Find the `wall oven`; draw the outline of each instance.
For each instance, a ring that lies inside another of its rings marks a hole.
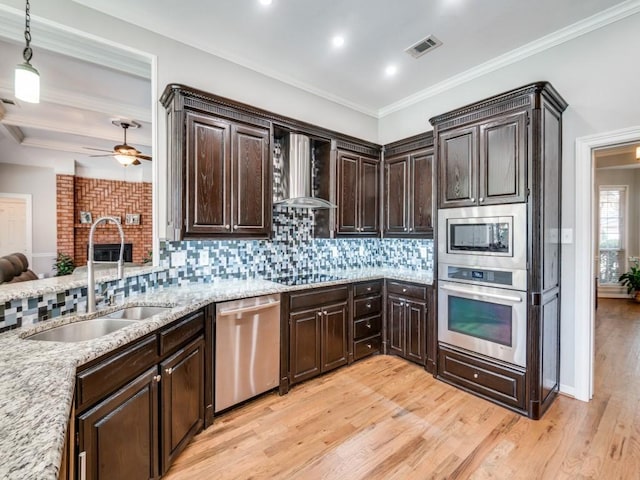
[[[495,267],[526,270],[527,241],[526,218],[526,203],[441,209],[438,213],[438,229],[440,237],[438,244],[438,261],[448,264]]]
[[[438,289],[438,338],[440,342],[465,349],[523,367],[526,367],[526,343],[527,311],[526,292],[488,286],[439,280]]]

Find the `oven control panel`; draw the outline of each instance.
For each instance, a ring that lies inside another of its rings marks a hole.
[[[439,269],[440,279],[445,280],[457,281],[467,283],[482,284],[505,287],[520,290],[526,290],[526,271],[516,270],[502,270],[441,264]]]

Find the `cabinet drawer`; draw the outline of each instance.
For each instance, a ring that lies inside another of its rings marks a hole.
[[[382,307],[382,303],[381,296],[380,295],[376,296],[359,299],[354,301],[354,317],[357,318],[364,316],[373,315],[381,312]]]
[[[360,339],[380,334],[382,322],[381,315],[365,318],[354,322],[354,340],[360,340]]]
[[[379,353],[381,344],[381,337],[382,336],[378,335],[373,337],[354,342],[354,359],[357,360],[365,357],[374,353]]]
[[[78,411],[101,399],[153,365],[158,361],[156,335],[152,335],[132,346],[77,374],[77,387],[76,396]]]
[[[354,297],[364,296],[365,295],[372,295],[379,294],[382,289],[382,282],[377,280],[378,281],[367,282],[356,284],[354,287]]]
[[[427,299],[427,286],[398,282],[391,281],[387,283],[387,289],[388,293],[392,294],[396,294],[405,297],[410,297],[417,298],[425,300]]]
[[[521,409],[525,409],[525,374],[524,370],[508,367],[457,351],[451,350],[441,346],[438,365],[439,373],[443,379],[506,405]]]
[[[349,293],[348,285],[346,286],[315,289],[299,293],[290,294],[290,310],[292,311],[315,307],[321,305],[327,305],[344,301],[348,299]]]
[[[161,331],[159,335],[159,353],[161,356],[183,344],[204,329],[204,321],[205,317],[203,312],[200,311],[180,321],[176,324]]]

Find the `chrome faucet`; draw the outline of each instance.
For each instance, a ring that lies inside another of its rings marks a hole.
[[[117,269],[118,279],[122,279],[124,267],[123,259],[124,245],[124,235],[122,227],[116,217],[104,216],[99,218],[92,224],[89,235],[89,242],[87,268],[88,279],[87,280],[87,313],[94,313],[96,309],[95,277],[94,272],[94,264],[117,264]],[[93,238],[94,232],[98,224],[110,221],[116,225],[118,229],[121,241],[119,259],[117,262],[103,261],[94,261],[94,249]]]

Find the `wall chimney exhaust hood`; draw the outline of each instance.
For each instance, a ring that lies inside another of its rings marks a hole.
[[[337,207],[325,199],[318,198],[313,196],[312,181],[313,172],[311,142],[310,138],[302,134],[290,133],[283,139],[281,151],[282,157],[282,165],[281,176],[283,200],[275,202],[275,204],[289,207],[310,209],[331,208]]]

